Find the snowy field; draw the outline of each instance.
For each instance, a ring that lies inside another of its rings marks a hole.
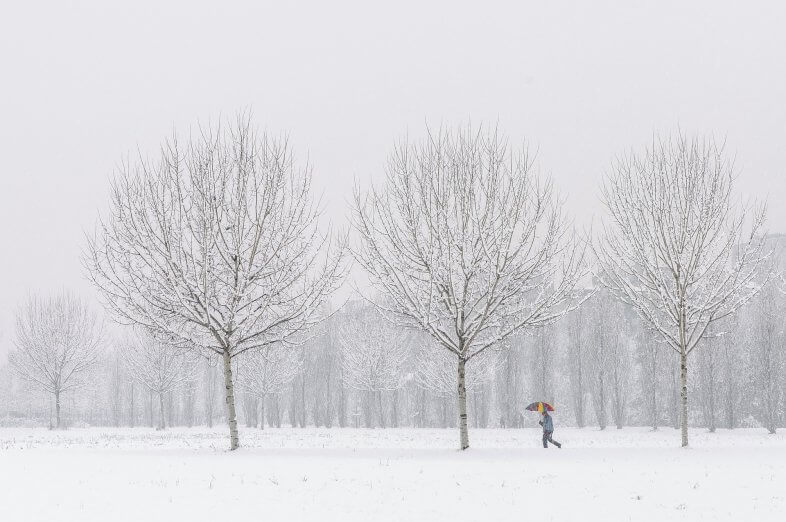
[[[758,429],[691,433],[692,449],[679,449],[679,433],[667,427],[655,432],[644,429],[558,429],[554,437],[565,444],[564,449],[541,449],[538,430],[470,430],[472,448],[463,454],[456,450],[456,430],[420,429],[357,430],[349,429],[242,429],[242,449],[230,454],[225,430],[200,428],[167,430],[91,428],[54,432],[41,429],[0,429],[0,521],[209,521],[222,520],[383,521],[626,520],[640,521],[727,520],[784,521],[786,516],[786,436]]]

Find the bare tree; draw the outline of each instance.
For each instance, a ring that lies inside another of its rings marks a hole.
[[[95,314],[91,312],[85,303],[70,293],[63,293],[49,298],[30,297],[25,305],[17,311],[15,349],[9,358],[13,368],[21,377],[47,393],[52,394],[55,402],[56,427],[61,428],[61,399],[63,394],[86,386],[86,374],[98,361],[99,351],[103,338],[103,329]]]
[[[763,207],[753,212],[751,223],[746,222],[746,208],[737,214],[732,199],[732,166],[720,147],[710,140],[689,139],[681,135],[674,139],[656,142],[641,155],[630,155],[617,161],[603,188],[603,200],[611,215],[611,220],[595,250],[600,261],[599,278],[617,297],[633,306],[638,315],[652,328],[679,357],[680,393],[680,414],[682,445],[688,446],[687,418],[688,414],[688,356],[698,345],[710,324],[733,313],[758,291],[757,276],[766,255],[761,231],[765,215]]]
[[[124,364],[132,378],[150,392],[157,396],[159,404],[159,420],[158,429],[164,429],[166,425],[165,416],[164,396],[187,385],[195,379],[198,367],[195,361],[195,355],[187,351],[174,348],[158,340],[141,329],[137,329],[126,338],[120,345],[121,354]]]
[[[285,346],[270,346],[262,350],[248,351],[239,361],[238,376],[238,384],[244,392],[256,398],[259,404],[261,421],[259,426],[264,429],[265,419],[264,405],[267,396],[281,394],[303,370],[302,351]]]
[[[277,343],[289,343],[318,320],[318,308],[344,277],[343,248],[333,248],[327,236],[320,236],[317,225],[319,211],[310,198],[310,167],[297,166],[287,140],[256,134],[249,117],[239,116],[234,124],[215,129],[203,129],[182,148],[176,137],[164,142],[158,162],[142,160],[133,165],[124,164],[112,184],[111,213],[90,240],[85,262],[91,279],[102,292],[107,306],[120,322],[140,325],[173,343],[222,357],[231,450],[239,446],[231,360],[242,353]]]
[[[422,143],[397,145],[388,162],[386,187],[356,198],[354,224],[362,239],[354,255],[370,276],[372,282],[387,297],[387,303],[377,305],[397,320],[426,332],[436,341],[433,346],[449,351],[456,363],[460,449],[469,448],[465,381],[466,363],[520,330],[549,324],[564,314],[580,272],[582,254],[570,240],[568,228],[550,184],[539,181],[526,150],[512,152],[497,132],[470,129],[430,134]]]

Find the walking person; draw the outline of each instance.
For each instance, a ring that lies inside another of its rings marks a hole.
[[[560,448],[561,448],[561,444],[551,438],[554,430],[552,418],[549,414],[547,409],[543,408],[542,414],[543,416],[542,420],[538,422],[543,428],[543,436],[542,440],[544,449],[548,447],[548,442]]]

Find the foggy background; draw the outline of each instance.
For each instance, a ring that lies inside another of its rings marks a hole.
[[[174,2],[116,4],[108,2],[17,2],[0,8],[0,356],[12,343],[14,310],[30,291],[48,293],[66,288],[95,300],[95,293],[84,277],[78,256],[107,201],[110,176],[123,155],[156,154],[159,143],[175,129],[184,134],[198,123],[252,108],[256,122],[274,133],[287,132],[300,159],[313,163],[315,191],[322,193],[327,216],[336,226],[344,226],[355,179],[363,186],[381,178],[385,159],[396,139],[422,136],[425,128],[469,122],[495,124],[515,143],[527,139],[542,171],[550,174],[579,226],[601,214],[598,195],[599,180],[615,155],[643,147],[655,132],[711,133],[727,140],[728,149],[736,154],[739,195],[769,200],[769,231],[786,233],[786,183],[786,5],[780,2],[520,2],[480,4],[397,2],[384,6],[369,2]]]

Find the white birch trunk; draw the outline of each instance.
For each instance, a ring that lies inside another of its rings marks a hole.
[[[466,362],[463,358],[459,358],[458,363],[458,414],[460,437],[460,449],[463,450],[469,448],[467,414],[467,399],[465,373],[465,366]]]
[[[687,355],[684,351],[680,355],[680,414],[681,436],[681,443],[682,447],[688,447],[688,396],[687,379],[688,375],[687,362]]]
[[[224,377],[226,394],[227,415],[230,433],[230,450],[234,450],[238,448],[239,444],[239,438],[236,415],[233,378],[232,373],[230,352],[225,350],[223,354]]]

